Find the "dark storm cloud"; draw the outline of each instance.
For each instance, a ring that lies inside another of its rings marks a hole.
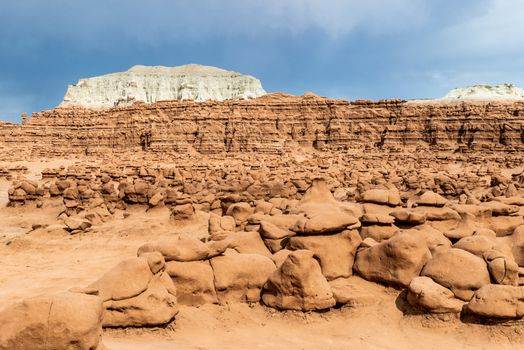
[[[195,0],[191,1],[161,0],[89,0],[19,0],[3,1],[0,19],[0,119],[16,120],[22,111],[30,112],[55,107],[60,101],[68,85],[80,78],[125,70],[136,64],[159,65],[177,65],[187,63],[207,64],[258,76],[268,91],[283,91],[300,94],[308,90],[335,97],[360,98],[404,97],[438,97],[454,86],[473,83],[523,82],[521,39],[524,33],[520,20],[524,14],[524,2],[517,0],[483,0],[479,1],[425,0]]]

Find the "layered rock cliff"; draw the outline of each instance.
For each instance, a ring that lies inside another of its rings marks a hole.
[[[490,101],[451,102],[357,101],[334,100],[311,95],[297,97],[281,94],[273,94],[252,100],[215,102],[170,101],[97,110],[80,108],[62,108],[33,114],[23,125],[0,125],[0,152],[6,152],[15,147],[18,153],[23,152],[34,155],[59,156],[71,154],[104,154],[131,151],[160,152],[165,155],[192,152],[207,154],[250,152],[280,154],[297,148],[332,151],[377,150],[384,152],[409,152],[413,150],[463,152],[506,153],[524,150],[524,102]]]
[[[69,86],[61,106],[81,106],[89,108],[104,108],[129,105],[137,101],[149,103],[165,100],[189,100],[200,101],[211,100],[222,101],[228,99],[244,99],[255,98],[266,94],[259,80],[253,77],[212,67],[191,64],[177,67],[147,66],[135,66],[125,72],[109,74],[92,78],[82,79],[75,85]]]

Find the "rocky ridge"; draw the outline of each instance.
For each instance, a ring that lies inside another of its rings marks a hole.
[[[151,104],[136,103],[132,105],[99,110],[70,107],[35,113],[21,125],[7,123],[0,125],[0,152],[7,157],[15,147],[18,155],[37,156],[52,156],[101,154],[143,151],[171,155],[192,152],[210,155],[215,154],[249,152],[269,154],[282,154],[298,147],[320,151],[373,150],[394,153],[416,150],[434,152],[482,152],[486,155],[499,152],[514,153],[524,149],[524,101],[442,101],[408,102],[398,100],[380,101],[348,101],[325,98],[310,94],[299,97],[282,94],[271,94],[253,100],[239,101],[230,100],[221,102],[168,101]]]

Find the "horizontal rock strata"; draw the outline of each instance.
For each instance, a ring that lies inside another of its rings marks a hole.
[[[281,154],[298,147],[329,151],[364,150],[377,150],[393,152],[413,150],[474,152],[480,150],[483,154],[524,151],[524,102],[497,101],[447,101],[406,102],[397,100],[373,102],[369,101],[348,101],[323,98],[310,94],[299,97],[280,94],[271,94],[253,100],[213,102],[171,101],[150,104],[136,103],[131,106],[97,110],[70,107],[35,113],[21,125],[0,123],[0,153],[9,153],[14,147],[20,155],[45,156],[60,156],[72,154],[101,154],[137,151],[159,152],[174,155],[191,151],[207,154],[250,152]]]

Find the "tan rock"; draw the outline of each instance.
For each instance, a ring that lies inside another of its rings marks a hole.
[[[490,283],[490,275],[486,264],[484,260],[466,251],[460,249],[452,248],[450,249],[438,251],[433,257],[425,266],[420,275],[429,277],[437,283],[451,290],[457,298],[467,301],[471,299],[475,291],[485,285]]]
[[[416,277],[410,282],[408,289],[407,299],[410,304],[415,307],[419,307],[432,313],[460,313],[465,302],[455,298],[455,295],[448,289],[434,282],[431,278],[425,277]]]
[[[172,279],[176,289],[177,302],[182,305],[195,306],[210,303],[218,303],[217,297],[214,284],[214,275],[209,260],[199,261],[184,262],[170,261],[166,263],[166,272]]]
[[[357,252],[354,268],[358,274],[368,280],[406,286],[410,283],[413,278],[419,275],[426,262],[431,258],[431,254],[426,244],[425,240],[422,236],[408,233],[401,233],[394,236],[390,239]]]
[[[95,296],[76,293],[64,293],[51,296],[28,299],[6,307],[0,313],[0,350],[104,350],[101,342],[102,334],[102,315],[103,311],[101,299]]]
[[[302,250],[291,252],[284,262],[269,278],[263,289],[262,296],[263,303],[274,308],[306,311],[327,309],[335,305],[336,303],[329,285],[322,273],[319,263],[313,257],[313,252]]]
[[[353,274],[353,265],[356,252],[362,240],[357,231],[351,231],[347,230],[339,234],[321,236],[293,237],[289,239],[287,249],[294,250],[308,250],[313,252],[315,258],[319,261],[322,272],[328,281],[339,278],[347,278]]]
[[[214,257],[210,261],[213,269],[216,292],[220,303],[231,302],[258,302],[260,299],[260,292],[270,275],[277,269],[270,258],[256,254],[240,254],[230,248],[221,256]]]
[[[484,286],[475,292],[470,302],[465,307],[465,311],[468,313],[483,317],[496,318],[522,318],[524,315],[524,287],[520,287],[500,285],[489,284]]]

